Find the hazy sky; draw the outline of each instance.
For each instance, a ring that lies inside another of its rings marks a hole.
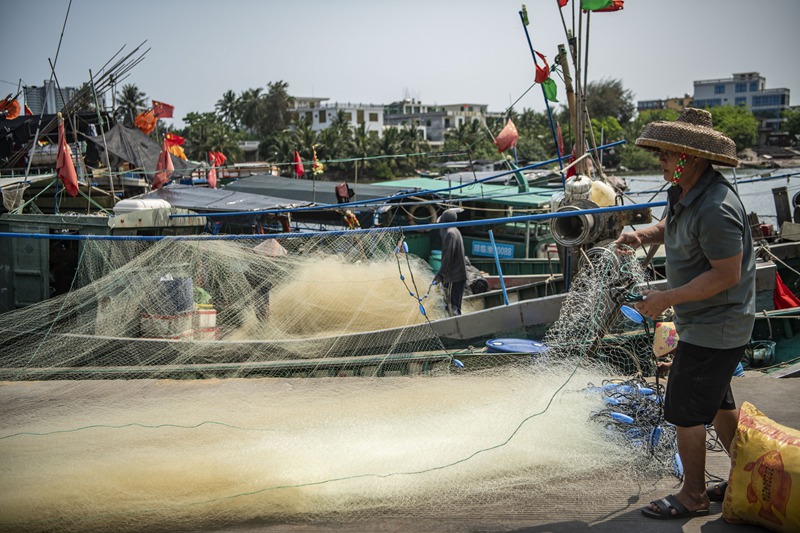
[[[77,86],[88,80],[89,69],[96,73],[124,44],[129,51],[146,39],[149,52],[124,83],[135,83],[148,97],[175,105],[178,121],[189,111],[211,111],[224,92],[265,86],[272,81],[287,81],[291,95],[327,97],[333,102],[388,103],[407,96],[438,104],[465,103],[487,104],[492,111],[501,111],[523,94],[534,80],[533,63],[518,13],[522,4],[515,0],[229,0],[225,2],[205,0],[73,0],[55,70],[61,86]],[[619,79],[638,101],[692,94],[694,80],[732,77],[733,73],[756,71],[766,78],[768,88],[790,88],[793,106],[800,97],[800,0],[627,0],[623,12],[594,14],[591,18],[588,80]],[[50,76],[48,58],[54,59],[69,0],[23,0],[5,6],[0,41],[4,52],[0,67],[0,93],[14,92],[20,79],[26,85],[39,85]],[[532,44],[551,61],[565,37],[556,0],[529,0],[528,6]],[[517,108],[545,109],[541,90],[537,87],[517,103]],[[571,1],[563,13],[571,27]],[[564,88],[559,79],[559,101],[564,101]]]

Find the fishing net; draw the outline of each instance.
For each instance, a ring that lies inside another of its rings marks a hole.
[[[0,399],[4,412],[0,425],[0,529],[20,531],[121,531],[195,529],[256,520],[355,521],[371,517],[416,516],[463,504],[477,509],[507,497],[519,499],[557,495],[559,481],[613,475],[616,480],[664,470],[674,454],[658,408],[660,393],[643,379],[652,370],[650,341],[644,327],[619,311],[645,280],[638,262],[605,249],[585,256],[585,265],[565,297],[560,316],[543,340],[547,349],[534,355],[490,353],[472,348],[446,349],[427,321],[445,319],[443,299],[431,281],[434,273],[422,260],[404,253],[399,232],[356,232],[332,235],[144,240],[85,240],[72,292],[3,315]]]

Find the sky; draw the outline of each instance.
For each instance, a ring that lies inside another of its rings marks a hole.
[[[175,105],[175,128],[188,112],[210,112],[227,89],[239,93],[280,80],[288,83],[290,96],[319,97],[342,103],[385,104],[408,97],[438,105],[461,103],[486,104],[490,111],[500,112],[519,99],[515,109],[545,110],[545,100],[538,86],[526,94],[534,79],[533,60],[519,16],[521,2],[506,0],[230,0],[224,2],[205,0],[71,0],[28,0],[6,5],[0,43],[5,52],[0,63],[0,94],[15,92],[18,84],[40,86],[49,76],[66,16],[66,22],[55,68],[60,86],[77,86],[89,80],[89,69],[95,76],[121,47],[126,53],[145,41],[146,57],[123,83],[135,83],[149,98]],[[792,106],[800,102],[800,0],[626,0],[623,11],[591,15],[587,81],[619,79],[637,101],[679,97],[693,92],[693,81],[731,77],[733,73],[760,72],[769,88],[789,88]],[[556,0],[528,0],[529,32],[533,47],[552,61],[565,36]],[[563,11],[568,28],[572,26],[572,0]],[[557,80],[560,102],[565,101],[562,82]]]

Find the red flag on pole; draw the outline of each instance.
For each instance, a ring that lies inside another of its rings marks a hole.
[[[569,0],[558,0],[559,9],[560,8],[562,8],[566,6]]]
[[[562,132],[560,125],[560,123],[557,123],[557,145],[559,154],[557,155],[561,156],[565,156],[564,147]]]
[[[165,138],[169,146],[184,145],[185,139],[178,135],[170,132],[166,132]]]
[[[153,190],[159,189],[162,185],[166,183],[174,171],[174,167],[169,150],[169,146],[166,139],[162,143],[162,149],[159,156],[154,177],[151,188]]]
[[[156,118],[173,118],[174,106],[158,101],[153,100],[153,111]]]
[[[208,152],[209,163],[213,165],[220,166],[224,165],[228,158],[221,152]]]
[[[498,148],[498,152],[501,153],[514,146],[515,146],[518,139],[518,132],[512,120],[510,118],[504,127],[495,139],[495,144]]]
[[[547,63],[544,55],[538,52],[534,52],[542,61],[545,66],[541,67],[536,63],[536,67],[535,82],[541,84],[549,78],[550,73],[550,69]]]
[[[71,151],[66,141],[64,122],[61,113],[58,113],[58,148],[57,161],[56,165],[58,178],[62,181],[68,194],[73,197],[77,196],[78,190],[77,176],[72,159]]]
[[[27,104],[25,104],[24,107],[25,112],[23,113],[28,116],[34,115],[33,114],[33,113]]]
[[[304,173],[304,168],[302,162],[299,152],[295,149],[294,156],[292,166],[296,175],[298,179],[302,177]]]

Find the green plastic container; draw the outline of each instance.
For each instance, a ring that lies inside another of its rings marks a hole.
[[[432,269],[434,273],[438,272],[441,268],[442,250],[431,250],[428,262]]]

